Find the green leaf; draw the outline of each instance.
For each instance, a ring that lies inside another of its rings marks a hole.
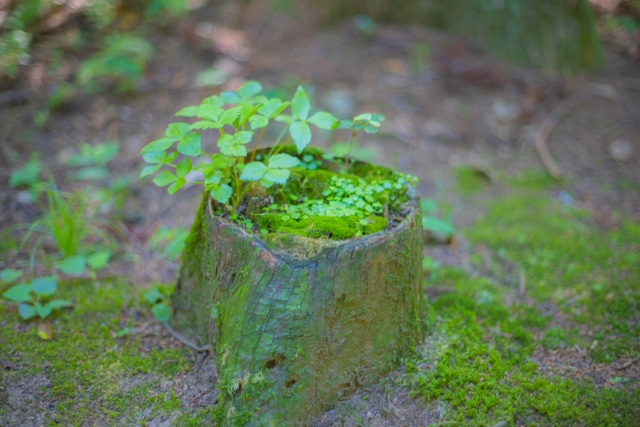
[[[158,186],[165,186],[170,184],[174,182],[177,178],[171,171],[165,170],[164,170],[153,179],[154,184]]]
[[[267,117],[260,115],[254,115],[249,118],[250,125],[252,130],[253,130],[266,127],[268,125],[269,121],[268,117]]]
[[[199,108],[198,106],[188,106],[178,111],[174,116],[192,117],[196,116],[196,114]]]
[[[192,163],[189,158],[184,158],[176,167],[176,175],[178,178],[182,178],[186,176],[192,169]]]
[[[157,287],[154,287],[148,291],[143,294],[144,298],[151,304],[154,304],[163,299],[164,297]]]
[[[291,105],[291,109],[294,115],[299,119],[303,121],[307,119],[311,107],[308,96],[305,90],[300,86],[299,86],[292,100]]]
[[[268,161],[269,168],[281,169],[285,168],[289,168],[297,166],[300,162],[299,159],[288,154],[280,153],[281,154],[276,154],[270,157]]]
[[[350,120],[341,120],[339,124],[338,129],[351,129],[353,125],[353,122]]]
[[[227,203],[233,193],[232,189],[229,185],[225,184],[219,185],[214,185],[211,191],[211,195],[214,199],[220,203],[225,204]]]
[[[218,129],[224,126],[221,123],[212,121],[204,120],[206,121],[201,121],[197,122],[192,125],[192,129],[201,130],[214,129]]]
[[[171,313],[170,310],[169,306],[166,304],[160,303],[162,304],[157,304],[153,306],[151,310],[154,316],[158,321],[162,322],[166,322],[170,320]]]
[[[160,169],[162,165],[160,164],[158,165],[148,165],[143,168],[140,173],[139,178],[143,178],[147,176],[151,175],[156,172]]]
[[[23,319],[27,320],[31,318],[36,315],[36,308],[29,304],[20,304],[19,309],[19,314]]]
[[[62,261],[57,264],[58,269],[64,273],[68,275],[80,275],[84,272],[86,265],[86,257],[82,255],[77,255],[69,257]]]
[[[38,302],[35,304],[35,308],[38,315],[43,319],[50,315],[52,311],[52,309],[51,305],[47,303],[47,304],[43,305]]]
[[[233,137],[234,144],[235,143],[246,144],[250,142],[253,137],[254,133],[255,132],[249,131],[243,131],[236,133]]]
[[[254,162],[256,161],[246,164],[239,178],[244,181],[256,181],[261,179],[267,171],[267,167],[261,162]]]
[[[277,116],[276,116],[274,120],[277,122],[282,123],[284,123],[288,125],[291,125],[295,120],[293,116],[284,114],[282,114]]]
[[[151,165],[160,164],[167,158],[167,153],[164,151],[150,151],[142,155],[143,159],[146,163]]]
[[[257,111],[268,118],[274,118],[288,107],[291,104],[288,102],[283,102],[278,99],[272,99],[266,103],[261,106]]]
[[[235,107],[225,111],[221,114],[219,122],[224,125],[230,125],[237,119],[240,114],[242,110],[240,107]]]
[[[73,305],[71,301],[60,299],[54,299],[56,300],[52,300],[46,305],[48,305],[53,309],[58,309],[71,306]]]
[[[319,128],[328,130],[337,128],[340,122],[334,116],[329,113],[325,112],[317,112],[310,118],[306,121],[313,124]]]
[[[197,109],[196,116],[200,118],[216,122],[220,120],[221,115],[225,110],[219,106],[209,105],[202,105]]]
[[[16,280],[23,275],[23,272],[19,271],[20,270],[8,269],[3,269],[0,273],[0,278],[3,282],[8,283],[12,282]]]
[[[200,134],[196,133],[190,133],[183,138],[177,145],[177,151],[186,156],[199,157],[201,154],[201,138]]]
[[[41,162],[36,156],[29,161],[21,168],[12,172],[10,178],[9,185],[10,183],[11,188],[15,188],[19,186],[24,185],[30,186],[34,184],[38,181],[41,170]]]
[[[304,122],[298,121],[293,123],[292,123],[289,130],[292,137],[298,150],[298,153],[302,152],[311,140],[311,130],[308,124]]]
[[[224,155],[236,157],[243,157],[247,155],[246,149],[243,145],[239,144],[235,141],[233,136],[226,134],[218,140],[217,144],[220,149],[222,154]]]
[[[165,137],[158,140],[152,142],[148,144],[141,150],[140,155],[144,155],[149,152],[156,151],[164,151],[171,147],[179,138]]]
[[[112,254],[107,250],[102,250],[104,251],[99,251],[87,256],[87,263],[92,270],[99,270],[105,267],[108,263]]]
[[[242,101],[242,99],[239,95],[234,92],[229,91],[225,91],[220,94],[220,97],[225,103],[230,104],[236,104]]]
[[[191,130],[191,126],[185,123],[179,122],[181,123],[173,123],[168,126],[165,133],[166,137],[181,139],[185,137]]]
[[[285,184],[290,175],[290,171],[286,169],[268,169],[263,178],[273,183],[281,184]]]
[[[426,230],[441,234],[448,235],[455,235],[456,231],[452,224],[448,222],[438,218],[432,217],[427,216],[422,219],[423,228]]]
[[[259,82],[255,81],[247,81],[238,89],[237,93],[242,99],[247,100],[262,92],[262,86]]]
[[[56,290],[57,286],[57,281],[55,276],[47,276],[45,277],[37,278],[32,281],[32,291],[41,296],[49,296],[53,294]]]
[[[12,301],[19,302],[26,302],[31,301],[32,297],[30,293],[31,289],[31,285],[23,284],[19,284],[9,288],[4,294],[3,292],[3,297]]]
[[[109,173],[107,168],[99,165],[94,167],[86,167],[79,170],[72,174],[71,173],[71,178],[78,181],[83,181],[98,180],[105,179],[109,177]]]
[[[186,181],[184,178],[178,178],[175,182],[170,185],[167,190],[168,194],[172,195],[176,193],[178,191],[185,185]]]
[[[226,168],[230,163],[230,159],[229,157],[219,153],[217,153],[213,155],[212,154],[211,159],[212,163],[210,164],[215,168],[219,168],[217,169]]]
[[[212,105],[220,107],[223,107],[225,102],[223,101],[221,97],[217,95],[213,95],[204,99],[201,104],[202,105]]]

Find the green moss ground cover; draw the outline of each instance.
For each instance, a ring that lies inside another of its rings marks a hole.
[[[489,203],[483,218],[466,231],[466,236],[477,248],[484,247],[486,256],[471,255],[473,275],[463,270],[450,267],[443,268],[431,275],[426,286],[445,287],[449,291],[428,303],[426,323],[430,332],[424,344],[407,364],[408,382],[414,394],[439,407],[442,425],[492,425],[505,420],[507,425],[544,426],[616,426],[640,424],[640,388],[629,378],[611,378],[616,387],[602,388],[590,381],[577,382],[567,379],[542,375],[530,355],[538,345],[557,350],[579,345],[597,362],[604,363],[637,356],[640,352],[640,338],[637,315],[640,310],[640,225],[622,220],[616,229],[602,232],[596,229],[586,212],[560,203],[541,190],[530,188]],[[515,298],[519,284],[509,277],[505,265],[526,280],[527,298]],[[540,310],[542,303],[555,307],[563,322]]]
[[[540,346],[560,351],[578,345],[600,364],[635,358],[640,352],[637,318],[640,306],[640,225],[621,219],[613,229],[599,231],[588,213],[556,201],[557,192],[518,182],[518,192],[487,202],[481,218],[464,233],[472,245],[468,271],[453,267],[437,268],[425,281],[426,290],[438,288],[447,290],[427,303],[424,320],[427,332],[425,341],[406,362],[406,374],[401,381],[440,416],[435,425],[461,425],[493,426],[501,420],[512,426],[634,426],[640,423],[640,389],[635,378],[625,378],[625,370],[609,386],[543,374],[535,363],[534,350]],[[0,425],[17,425],[8,394],[21,385],[28,396],[19,414],[42,413],[43,425],[82,425],[102,423],[108,425],[142,425],[160,417],[180,426],[213,425],[214,399],[202,406],[192,406],[177,387],[162,388],[161,383],[194,374],[197,369],[197,355],[177,345],[161,345],[161,328],[154,324],[141,296],[141,290],[117,278],[94,283],[89,281],[60,283],[60,296],[76,300],[76,306],[53,317],[54,341],[38,340],[34,324],[21,321],[13,304],[0,305],[0,361],[14,365],[0,376]],[[518,297],[520,276],[526,279],[526,296]],[[128,335],[116,336],[129,322],[132,329]],[[26,385],[35,378],[46,378],[30,389]]]

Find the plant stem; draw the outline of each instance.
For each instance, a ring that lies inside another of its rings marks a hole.
[[[250,162],[254,160],[260,143],[266,129],[266,127],[263,127],[260,133],[252,152],[249,160]]]
[[[345,157],[345,162],[347,165],[347,169],[351,168],[350,167],[350,161],[352,146],[355,138],[357,134],[356,130],[352,131],[352,135],[349,144],[349,146],[347,154]]]
[[[276,148],[280,142],[282,138],[285,134],[286,132],[289,128],[289,126],[288,126],[284,128],[282,132],[279,136],[275,143],[272,147],[268,155],[269,156],[273,155]],[[290,139],[287,140],[287,141],[288,142]]]

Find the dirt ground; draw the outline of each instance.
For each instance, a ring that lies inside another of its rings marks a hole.
[[[36,79],[35,72],[26,72],[27,78],[0,92],[0,175],[0,227],[33,220],[39,211],[7,186],[9,172],[32,151],[40,151],[46,168],[62,178],[59,162],[81,141],[92,143],[118,139],[123,147],[112,167],[113,173],[136,175],[142,164],[138,154],[143,145],[160,136],[178,108],[199,103],[201,99],[221,89],[195,87],[195,76],[213,65],[230,75],[222,89],[235,89],[246,80],[255,80],[288,93],[299,83],[308,84],[316,104],[341,116],[367,111],[381,112],[388,118],[379,135],[362,137],[360,146],[375,149],[375,161],[420,177],[419,190],[423,196],[449,199],[458,229],[472,224],[478,213],[474,201],[462,198],[456,189],[456,171],[466,168],[493,182],[530,170],[544,168],[533,143],[542,122],[565,100],[581,99],[555,127],[546,144],[564,176],[565,190],[555,197],[570,197],[572,202],[593,212],[596,225],[605,229],[617,223],[619,213],[640,221],[640,62],[606,45],[606,67],[583,77],[564,79],[501,63],[473,44],[448,33],[432,30],[379,25],[371,39],[361,38],[351,21],[301,37],[281,37],[277,44],[256,43],[256,34],[226,27],[223,15],[213,7],[184,20],[170,35],[154,34],[151,39],[158,52],[138,90],[129,94],[80,95],[53,113],[43,129],[33,125],[33,116],[40,108],[49,82]],[[189,227],[201,196],[195,187],[172,196],[148,183],[138,183],[127,203],[125,223],[131,240],[127,249],[144,260],[134,266],[120,267],[135,285],[171,281],[177,266],[153,259],[144,243],[159,225]],[[429,407],[409,397],[407,389],[394,385],[393,375],[378,386],[360,391],[319,418],[314,427],[351,426],[364,419],[377,426],[424,426],[439,418],[439,407]],[[180,380],[184,385],[206,381],[212,388],[199,386],[195,407],[211,406],[214,372],[211,359],[194,355],[192,363],[203,368]],[[20,400],[21,417],[48,380],[40,375],[27,382],[3,385],[10,401]],[[429,250],[431,255],[446,264],[463,265],[466,244],[462,240],[457,247],[444,246]],[[578,351],[569,352],[557,365],[591,366]],[[532,357],[551,363],[560,356],[541,350]],[[27,417],[13,425],[39,425],[43,418]],[[150,339],[153,347],[161,339],[172,339],[157,329]],[[428,45],[429,59],[417,57],[416,46]],[[171,419],[158,419],[145,425],[171,425]],[[478,197],[492,197],[501,190],[492,188]],[[157,393],[166,393],[170,384],[157,389]],[[130,378],[128,386],[146,378]],[[603,372],[606,365],[592,368]],[[329,139],[318,144],[329,147]],[[214,27],[204,25],[212,18]],[[333,140],[345,137],[337,133]]]

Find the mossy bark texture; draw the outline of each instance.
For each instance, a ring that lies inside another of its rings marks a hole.
[[[414,344],[419,336],[420,282],[422,229],[417,196],[403,205],[404,221],[393,229],[346,241],[315,240],[293,235],[273,235],[278,244],[272,244],[213,214],[210,200],[205,197],[183,254],[184,263],[173,300],[174,312],[173,325],[185,333],[212,344],[215,354],[221,391],[218,414],[220,425],[279,426],[306,426],[339,398],[348,394],[359,386],[373,383],[390,370],[401,355]]]

